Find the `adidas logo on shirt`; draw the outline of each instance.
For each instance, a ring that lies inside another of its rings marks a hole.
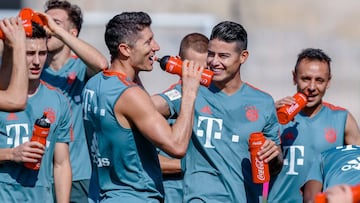
[[[347,165],[345,165],[340,169],[343,171],[348,171],[353,169],[355,170],[359,170],[360,172],[360,156],[355,159],[347,162]]]

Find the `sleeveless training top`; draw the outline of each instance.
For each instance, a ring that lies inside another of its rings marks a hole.
[[[84,104],[84,117],[86,134],[91,143],[91,156],[97,167],[98,180],[101,194],[101,199],[116,202],[158,202],[163,199],[162,176],[157,155],[156,148],[142,135],[134,128],[131,129],[122,127],[118,122],[115,116],[114,107],[117,101],[123,92],[135,85],[122,74],[106,70],[92,77],[88,82],[83,92]]]

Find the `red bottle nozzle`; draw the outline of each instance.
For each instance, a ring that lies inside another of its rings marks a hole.
[[[167,55],[161,58],[155,57],[154,56],[154,60],[159,62],[160,64],[161,69],[167,72],[179,75],[181,78],[182,72],[182,61],[179,57],[169,56]],[[205,86],[208,87],[210,86],[212,80],[213,74],[213,72],[212,71],[208,69],[204,69],[202,74],[200,83]]]

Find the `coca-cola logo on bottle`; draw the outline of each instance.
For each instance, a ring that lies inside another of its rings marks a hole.
[[[264,164],[263,161],[262,161],[257,158],[255,160],[255,165],[257,169],[258,173],[257,172],[257,177],[258,179],[263,181],[264,180],[265,180],[264,168]]]

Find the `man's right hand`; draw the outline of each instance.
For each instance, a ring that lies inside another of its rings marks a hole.
[[[31,141],[33,142],[26,142],[12,149],[12,151],[11,155],[12,155],[11,159],[12,161],[20,163],[21,162],[26,162],[35,163],[39,160],[37,159],[41,159],[45,151],[45,146],[37,142]]]

